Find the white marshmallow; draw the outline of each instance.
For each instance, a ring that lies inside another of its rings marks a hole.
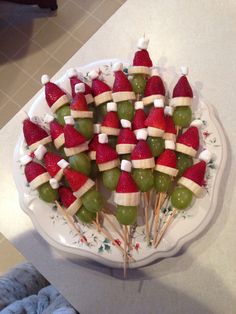
[[[163,99],[159,98],[161,99],[157,98],[159,99],[155,99],[154,102],[154,107],[157,108],[163,108],[164,107],[164,103]]]
[[[188,67],[186,66],[181,66],[180,70],[181,70],[182,75],[188,75]]]
[[[146,49],[148,48],[149,40],[148,38],[142,37],[138,40],[137,48],[138,47],[140,49]]]
[[[147,131],[145,130],[147,129],[140,129],[138,130],[137,131],[136,136],[137,140],[146,140],[148,135]]]
[[[94,134],[99,134],[101,130],[101,124],[94,124],[93,126]]]
[[[46,123],[49,123],[53,121],[54,119],[55,118],[51,115],[47,113],[45,116],[43,121]]]
[[[144,107],[143,101],[136,101],[135,104],[135,110],[141,109],[145,108]]]
[[[69,164],[66,160],[62,159],[56,164],[62,169],[64,169],[68,167],[69,165]]]
[[[112,68],[113,72],[120,71],[124,70],[123,69],[123,64],[121,62],[117,62],[113,64]]]
[[[123,128],[127,128],[131,129],[131,122],[130,121],[125,119],[121,119],[121,124]]]
[[[94,70],[93,70],[88,73],[88,77],[92,80],[98,78],[99,74],[98,71]]]
[[[55,178],[51,178],[49,181],[50,184],[53,189],[58,189],[59,185],[59,183]]]
[[[127,77],[130,82],[133,78],[133,76],[132,75],[128,75],[128,77]]]
[[[25,155],[21,157],[20,160],[21,165],[25,165],[32,161],[32,157],[29,156],[29,155]]]
[[[121,169],[122,171],[131,172],[132,167],[132,163],[130,161],[123,159],[121,163]]]
[[[194,126],[198,128],[202,128],[201,127],[203,124],[202,120],[198,119],[193,120],[190,124],[190,126]]]
[[[46,147],[40,144],[36,150],[34,152],[35,157],[39,160],[42,160],[47,151]]]
[[[175,142],[170,140],[165,140],[165,149],[175,150]]]
[[[77,78],[77,72],[75,68],[71,68],[67,70],[67,77],[70,78],[74,77],[75,75]]]
[[[81,92],[79,93],[84,93],[85,91],[85,84],[83,83],[79,83],[75,85],[75,92],[77,93]]]
[[[44,74],[43,76],[42,74],[41,81],[42,85],[44,85],[48,83],[49,81],[50,83],[50,77],[48,75]]]
[[[159,74],[158,67],[153,67],[151,71],[151,76],[159,76]]]
[[[212,153],[206,149],[202,151],[199,155],[199,159],[206,162],[207,163],[209,163],[212,157]]]
[[[104,144],[104,143],[108,143],[108,138],[107,134],[102,133],[98,135],[98,139],[99,143]]]
[[[66,124],[73,125],[74,125],[74,118],[71,116],[64,116],[64,120]]]
[[[173,114],[173,107],[171,106],[165,106],[164,109],[164,114],[170,116],[174,115]]]
[[[108,102],[107,105],[107,110],[108,112],[115,111],[116,113],[117,109],[117,104],[114,102]]]

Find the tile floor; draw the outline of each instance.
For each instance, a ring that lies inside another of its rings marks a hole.
[[[58,0],[58,8],[57,12],[52,12],[47,9],[41,9],[36,6],[14,4],[2,1],[0,3],[0,128],[2,128],[25,104],[41,87],[40,82],[40,78],[42,74],[47,73],[52,76],[58,71],[61,67],[104,23],[126,0]],[[23,260],[23,258],[8,242],[0,233],[0,275],[6,271],[15,264]]]

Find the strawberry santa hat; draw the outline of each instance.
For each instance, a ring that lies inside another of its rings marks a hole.
[[[165,119],[165,123],[166,127],[165,128],[165,132],[163,136],[163,139],[173,141],[175,142],[176,141],[177,131],[172,117],[173,113],[173,107],[169,106],[166,106],[164,109]]]
[[[89,111],[88,105],[84,94],[85,88],[85,84],[83,83],[79,83],[75,85],[75,88],[76,94],[74,97],[70,105],[71,112],[71,116],[74,118],[93,118],[93,112],[91,111]]]
[[[113,70],[115,78],[113,85],[112,92],[112,97],[114,102],[119,102],[129,100],[134,100],[135,98],[135,94],[132,90],[132,85],[123,71],[123,64],[119,62],[115,62],[113,66]]]
[[[44,145],[50,143],[52,140],[50,135],[41,127],[37,124],[33,122],[28,118],[23,121],[23,132],[25,140],[31,151],[34,151],[40,145]]]
[[[76,69],[75,68],[71,68],[67,70],[67,75],[70,80],[70,81],[72,96],[74,98],[77,92],[76,92],[75,88],[76,84],[83,83],[84,83],[85,87],[84,93],[86,100],[87,104],[93,103],[94,101],[92,94],[92,90],[90,86],[83,81],[83,75],[82,73],[78,73]]]
[[[81,200],[74,196],[74,195],[71,189],[63,186],[61,186],[58,190],[59,195],[62,205],[66,208],[66,212],[67,214],[72,216],[76,214],[77,210],[78,211],[82,204]]]
[[[65,116],[65,120],[66,124],[64,127],[64,135],[65,139],[64,150],[67,157],[72,156],[81,152],[88,150],[88,146],[87,139],[78,131],[73,127],[74,122],[73,118],[70,116]]]
[[[195,157],[199,148],[199,132],[198,128],[202,126],[202,121],[197,119],[193,121],[192,121],[189,128],[181,135],[178,138],[176,144],[176,151],[186,154],[190,156]]]
[[[140,129],[142,130],[138,130],[136,135],[138,142],[131,154],[131,159],[133,168],[139,168],[143,169],[154,168],[155,164],[154,159],[151,152],[147,142],[147,132],[148,131]]]
[[[108,102],[107,105],[107,113],[104,118],[101,125],[101,132],[106,134],[109,135],[118,136],[120,131],[120,121],[117,114],[117,104],[114,102]]]
[[[155,99],[156,99],[160,98],[164,100],[165,98],[165,88],[162,80],[160,76],[159,75],[157,67],[155,67],[152,69],[151,76],[147,81],[145,89],[144,96],[142,100],[145,106],[153,103]]]
[[[64,145],[65,141],[64,134],[64,129],[62,125],[60,124],[53,118],[53,120],[49,123],[50,131],[51,136],[54,144],[57,149]]]
[[[165,131],[166,126],[164,112],[164,103],[163,99],[155,99],[154,102],[154,106],[151,110],[146,120],[145,121],[145,125],[147,128],[148,135],[154,137],[162,137]]]
[[[135,112],[132,123],[132,128],[136,136],[138,130],[146,130],[145,121],[147,117],[144,111],[144,106],[142,101],[136,101],[135,104]]]
[[[121,172],[116,189],[114,196],[114,202],[119,205],[126,206],[136,206],[139,204],[140,200],[140,192],[135,182],[132,177],[130,172],[131,172],[132,165],[130,161],[126,160],[122,160],[121,165]]]
[[[90,71],[88,75],[89,77],[92,81],[92,90],[93,92],[95,105],[98,106],[106,102],[112,101],[112,95],[111,88],[104,82],[100,79],[99,78],[99,72],[94,70],[92,71]]]
[[[89,148],[88,153],[91,160],[96,160],[96,152],[98,144],[99,144],[98,137],[99,134],[101,129],[101,125],[99,124],[94,124],[94,135],[90,142],[89,143]]]
[[[50,152],[46,152],[46,153],[44,156],[44,163],[47,170],[51,177],[57,179],[55,180],[60,181],[63,175],[63,171],[59,165],[58,164],[62,159],[62,157],[55,153]]]
[[[166,174],[171,176],[174,177],[178,174],[177,163],[176,155],[174,151],[175,149],[175,143],[172,141],[166,140],[165,143],[165,149],[164,151],[156,160],[155,170]]]
[[[210,163],[211,157],[211,153],[207,150],[205,150],[200,153],[199,157],[200,161],[189,168],[185,170],[183,176],[179,179],[178,183],[183,186],[187,188],[194,193],[197,197],[201,196],[203,189],[203,188],[205,181],[204,179],[206,171],[206,166],[209,161]]]
[[[50,82],[50,79],[48,75],[44,74],[41,78],[41,82],[45,87],[45,97],[48,105],[51,109],[54,114],[60,107],[61,107],[69,103],[69,100],[66,94],[59,86],[54,83]]]
[[[96,155],[96,162],[100,171],[105,171],[116,167],[119,166],[120,162],[117,152],[108,144],[108,138],[107,134],[102,133],[98,135],[98,140],[99,142],[97,146]]]
[[[149,42],[149,39],[145,38],[146,37],[142,37],[138,40],[138,44],[137,46],[139,50],[136,52],[133,61],[133,66],[129,67],[128,72],[131,75],[135,74],[139,74],[150,75],[152,65],[153,65],[148,52],[147,50]]]
[[[192,89],[188,81],[187,76],[188,72],[188,68],[184,66],[182,66],[181,69],[182,76],[180,78],[174,88],[171,101],[171,105],[175,107],[180,106],[189,106],[192,104],[193,94]]]
[[[129,120],[121,119],[121,121],[122,129],[121,129],[119,134],[117,143],[116,148],[117,153],[120,154],[130,154],[134,148],[137,143],[137,140],[134,133],[131,129],[131,123]]]
[[[49,181],[50,180],[50,176],[46,169],[40,164],[34,161],[33,162],[28,155],[28,159],[26,164],[25,162],[25,168],[24,170],[27,181],[32,189],[36,189],[43,184]]]

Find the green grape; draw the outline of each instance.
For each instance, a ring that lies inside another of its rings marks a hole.
[[[123,225],[132,225],[136,222],[137,216],[137,207],[135,206],[124,206],[118,205],[117,208],[116,216],[119,223]]]
[[[106,102],[102,104],[97,107],[99,116],[101,119],[102,120],[105,116],[107,113],[107,102]]]
[[[115,190],[118,183],[118,182],[120,175],[120,170],[118,168],[115,168],[102,172],[102,180],[105,187],[110,190],[113,191]]]
[[[171,185],[172,181],[170,176],[164,173],[159,172],[155,172],[154,181],[154,186],[157,192],[167,192],[169,189]]]
[[[116,149],[117,141],[117,136],[108,136],[108,142],[112,148]]]
[[[92,138],[94,132],[93,131],[93,120],[88,118],[78,118],[80,119],[76,119],[75,125],[74,125],[77,130],[88,140]]]
[[[95,103],[92,103],[88,105],[89,109],[89,111],[92,111],[93,113],[93,123],[97,123],[97,119],[98,119],[97,115],[97,111],[95,105]]]
[[[185,128],[189,126],[192,119],[192,112],[190,107],[188,106],[179,106],[181,107],[176,107],[173,114],[173,120],[175,124],[176,125]]]
[[[186,169],[192,166],[193,164],[193,158],[191,156],[181,153],[177,153],[177,168],[179,171],[178,170],[178,175],[179,177],[182,176]]]
[[[69,161],[71,168],[80,172],[88,176],[89,176],[91,169],[91,163],[89,157],[84,153],[79,153],[79,154],[69,157]]]
[[[63,159],[67,160],[68,158],[65,153],[64,148],[63,146],[61,147],[56,151],[62,156]]]
[[[174,207],[178,209],[184,209],[188,207],[191,204],[193,195],[191,191],[188,188],[177,186],[171,196],[171,202],[173,206]]]
[[[78,211],[76,214],[76,215],[79,219],[80,220],[84,223],[92,223],[94,219],[95,221],[96,215],[96,214],[87,210],[83,205]]]
[[[148,137],[147,141],[153,156],[153,157],[157,157],[164,151],[165,147],[165,142],[163,138],[157,137]]]
[[[130,161],[131,159],[131,154],[122,154],[124,155],[120,155],[121,160],[125,159],[126,160]]]
[[[142,94],[143,96],[145,88],[146,84],[146,80],[144,75],[142,74],[135,74],[132,79],[131,82],[133,90],[135,93],[136,94]]]
[[[51,203],[52,203],[59,198],[58,191],[52,188],[48,181],[42,185],[38,187],[39,197],[46,202]]]
[[[62,125],[65,125],[64,116],[70,116],[71,114],[70,108],[69,105],[65,105],[61,107],[56,111],[56,118],[58,122]]]
[[[131,102],[127,100],[128,101],[123,101],[118,103],[117,106],[118,107],[117,110],[119,119],[125,119],[131,121],[133,120],[134,112],[134,106]]]
[[[96,212],[100,211],[103,207],[103,199],[101,193],[94,189],[90,190],[81,197],[82,203],[87,210],[91,212]]]
[[[153,173],[151,169],[133,169],[133,171],[132,176],[137,185],[142,192],[146,192],[151,190],[154,184],[154,177]]]
[[[100,174],[99,169],[97,165],[95,160],[94,160],[92,161],[91,162],[91,166],[90,177],[93,179],[97,179],[99,175]]]

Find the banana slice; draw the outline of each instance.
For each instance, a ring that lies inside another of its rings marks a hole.
[[[106,91],[108,92],[105,92],[99,95],[94,97],[95,105],[98,106],[106,102],[111,101],[112,101],[112,92],[110,91]]]
[[[149,136],[154,137],[162,137],[164,134],[164,130],[157,128],[151,127],[147,127],[147,131]]]
[[[176,143],[176,151],[186,154],[190,156],[195,157],[197,153],[197,151],[191,147],[188,146],[180,143]]]
[[[52,141],[51,136],[50,136],[43,138],[44,139],[37,141],[39,142],[36,142],[29,146],[29,148],[32,152],[33,151],[37,149],[39,145],[45,145],[51,142]]]
[[[203,192],[203,188],[199,185],[193,181],[187,178],[183,177],[181,177],[178,181],[179,184],[185,187],[194,193],[196,197],[201,197],[201,196]]]
[[[155,166],[155,162],[153,157],[148,159],[132,160],[132,164],[133,168],[137,168],[144,169],[154,168]]]
[[[93,118],[93,112],[91,111],[85,111],[71,110],[71,116],[74,118]]]
[[[174,177],[178,174],[178,169],[175,169],[167,166],[161,165],[156,165],[155,167],[155,171],[156,170],[163,173],[167,174]]]
[[[129,100],[134,100],[136,99],[135,94],[134,92],[129,92],[129,91],[127,92],[120,92],[112,93],[112,95],[113,101],[117,103],[118,102]]]
[[[85,183],[80,189],[73,193],[77,198],[81,198],[81,196],[82,196],[95,185],[95,182],[89,178],[88,179]]]
[[[48,172],[45,172],[38,176],[33,180],[29,183],[31,188],[34,189],[36,189],[43,184],[49,181],[50,180],[50,176]]]
[[[172,98],[170,102],[172,104],[170,105],[176,107],[181,106],[191,106],[192,104],[192,98],[188,97],[174,97],[176,98]]]
[[[163,99],[164,102],[165,98],[163,95],[157,94],[156,95],[152,95],[142,98],[142,99],[144,106],[146,106],[155,102],[153,101],[156,99]]]
[[[133,150],[135,146],[135,144],[117,144],[116,146],[116,150],[119,155],[122,154],[130,154]]]
[[[76,147],[68,148],[64,147],[64,151],[67,157],[72,156],[76,154],[80,154],[78,153],[88,150],[88,143],[86,142]]]
[[[140,192],[128,193],[121,193],[115,192],[114,195],[114,202],[119,205],[126,206],[135,206],[139,205],[140,201]]]
[[[99,171],[105,171],[111,169],[112,169],[119,166],[120,164],[120,160],[118,159],[113,160],[108,162],[98,164]]]
[[[69,100],[67,96],[68,95],[64,95],[60,97],[51,107],[52,112],[54,113],[61,107],[66,104],[69,104]]]
[[[77,198],[66,210],[67,214],[69,214],[71,216],[75,215],[77,211],[78,211],[82,204],[81,200]]]
[[[54,140],[54,144],[57,149],[59,149],[63,144],[64,146],[65,141],[65,138],[63,133],[61,134]]]
[[[120,129],[114,128],[103,126],[101,126],[101,133],[104,133],[108,135],[118,136],[120,132]]]
[[[150,76],[151,74],[151,69],[149,67],[141,66],[133,66],[128,68],[128,73],[129,75],[138,74],[142,74]]]

